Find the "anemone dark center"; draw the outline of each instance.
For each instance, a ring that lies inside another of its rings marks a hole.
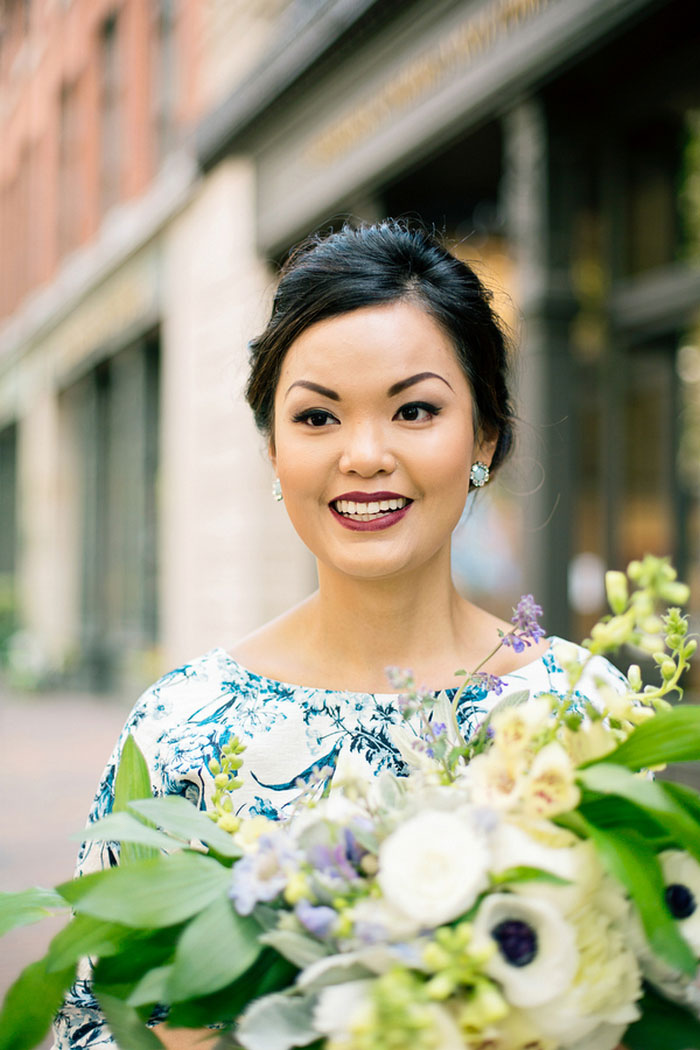
[[[689,917],[696,911],[697,905],[695,897],[689,888],[682,884],[670,884],[665,891],[665,897],[666,903],[673,917],[677,919],[684,919]]]
[[[536,957],[538,945],[536,932],[527,922],[513,919],[503,921],[491,930],[491,936],[495,940],[502,955],[509,964],[518,967],[525,967]]]

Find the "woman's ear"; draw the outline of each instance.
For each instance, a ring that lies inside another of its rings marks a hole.
[[[498,435],[490,436],[482,432],[479,436],[478,440],[474,448],[474,459],[485,463],[490,467],[498,442]]]
[[[276,451],[275,449],[274,438],[271,436],[268,443],[268,455],[273,469],[276,474]]]

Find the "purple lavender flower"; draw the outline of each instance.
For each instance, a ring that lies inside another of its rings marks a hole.
[[[538,618],[542,615],[543,610],[535,601],[533,595],[529,594],[521,597],[515,609],[511,622],[515,629],[502,636],[502,643],[512,648],[517,653],[524,651],[525,647],[539,642],[545,635],[545,631],[538,622]]]
[[[489,693],[493,693],[499,697],[503,691],[505,684],[503,680],[497,676],[486,672],[476,672],[471,677],[470,682],[485,689]],[[522,651],[517,649],[514,651]]]
[[[324,939],[329,935],[338,918],[336,911],[332,908],[324,905],[315,906],[303,898],[296,904],[295,913],[300,922],[311,934],[319,939]]]

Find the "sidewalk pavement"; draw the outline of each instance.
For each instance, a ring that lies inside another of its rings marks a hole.
[[[75,693],[17,694],[0,685],[0,890],[18,890],[37,885],[49,888],[72,876],[78,842],[70,837],[84,827],[96,785],[127,715],[130,704],[112,698]],[[11,932],[0,943],[0,1002],[24,966],[41,956],[51,938],[61,925],[57,917]]]

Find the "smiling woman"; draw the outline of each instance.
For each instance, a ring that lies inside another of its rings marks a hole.
[[[497,649],[500,634],[512,628],[458,594],[451,577],[450,540],[471,487],[481,487],[505,460],[513,444],[513,410],[506,383],[508,360],[505,339],[486,292],[472,270],[421,228],[389,220],[314,238],[294,252],[282,270],[269,324],[251,346],[251,371],[247,395],[277,474],[276,485],[293,525],[318,562],[319,589],[299,605],[227,650],[216,648],[165,676],[145,693],[133,711],[108,766],[91,815],[94,820],[112,809],[114,774],[126,733],[132,733],[148,761],[157,794],[180,794],[205,809],[210,802],[220,749],[234,733],[246,744],[244,775],[236,795],[241,814],[283,818],[292,811],[301,788],[322,769],[331,777],[341,752],[350,750],[375,771],[406,771],[392,733],[404,718],[385,677],[388,666],[409,667],[429,691],[456,696],[455,669],[481,667],[481,682],[454,699],[462,733],[469,738],[504,689],[566,694],[568,682],[538,624],[516,646]],[[115,1046],[90,990],[87,971],[58,1015],[56,1048]],[[81,851],[81,872],[117,862],[108,845],[92,843]],[[178,1047],[197,1045],[198,1035],[179,1037]],[[601,659],[598,674],[613,680],[615,673]]]

